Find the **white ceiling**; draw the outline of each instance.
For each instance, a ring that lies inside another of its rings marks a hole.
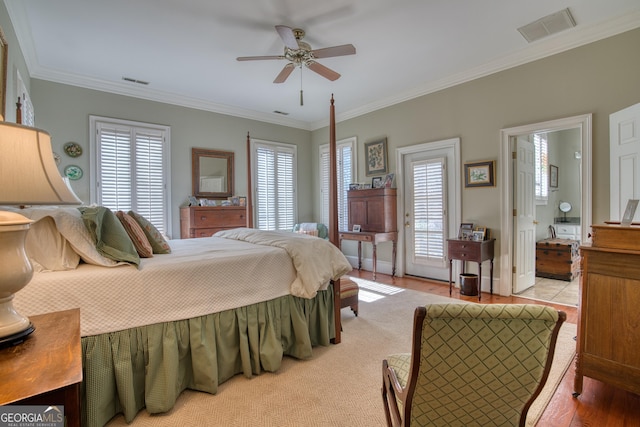
[[[640,1],[633,0],[231,0],[4,0],[26,60],[31,77],[308,129],[315,129],[327,124],[329,98],[334,94],[338,119],[346,119],[453,85],[635,28],[640,27]],[[308,69],[296,69],[284,84],[271,83],[286,63],[282,60],[237,62],[237,56],[282,55],[284,45],[273,27],[279,24],[306,30],[305,40],[315,49],[351,43],[357,50],[356,55],[317,60],[343,76],[332,83]],[[568,7],[576,22],[576,27],[528,44],[517,28]],[[148,86],[122,81],[123,76],[150,82]],[[298,105],[301,85],[304,91],[304,106]],[[273,110],[288,112],[289,116],[277,115]]]

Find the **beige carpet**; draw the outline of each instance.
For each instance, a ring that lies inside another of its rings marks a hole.
[[[188,391],[182,393],[173,410],[162,415],[150,415],[144,411],[140,412],[132,423],[132,427],[153,426],[357,426],[367,427],[383,426],[385,422],[380,390],[381,384],[381,361],[388,353],[409,352],[413,312],[416,306],[432,303],[460,301],[434,295],[382,285],[356,278],[361,284],[359,317],[355,317],[349,309],[342,310],[343,329],[342,344],[316,348],[312,360],[303,361],[285,358],[278,373],[265,373],[250,379],[240,376],[235,377],[220,386],[217,395]],[[547,405],[575,353],[576,324],[564,324],[561,331],[550,377],[546,387],[529,412],[528,425],[533,426]],[[127,426],[122,416],[117,416],[107,426]]]

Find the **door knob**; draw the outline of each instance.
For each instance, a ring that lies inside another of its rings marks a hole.
[[[535,225],[539,224],[539,222],[535,220],[533,222],[534,226]]]
[[[405,222],[405,227],[408,228],[410,227],[410,222],[406,221],[408,222]]]

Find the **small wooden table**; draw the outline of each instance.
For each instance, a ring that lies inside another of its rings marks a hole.
[[[377,244],[390,241],[393,243],[392,264],[392,276],[395,276],[396,264],[397,243],[398,233],[396,232],[368,232],[364,231],[360,232],[352,232],[344,231],[339,233],[340,245],[341,246],[343,240],[347,240],[358,241],[358,270],[361,270],[361,248],[362,242],[367,242],[372,243],[373,249],[373,278],[375,281],[376,277],[377,251]]]
[[[447,239],[447,255],[449,259],[449,283],[450,297],[452,293],[452,263],[454,259],[462,261],[462,273],[465,274],[465,261],[478,262],[478,300],[481,301],[481,291],[482,263],[488,259],[490,262],[490,293],[493,294],[493,271],[494,245],[495,239],[491,239],[482,241],[476,241],[457,239]]]
[[[82,357],[80,337],[80,313],[79,308],[29,317],[36,330],[23,342],[14,346],[0,349],[0,376],[2,383],[0,390],[0,405],[14,404],[25,405],[64,405],[67,426],[80,427],[80,390],[82,379]]]

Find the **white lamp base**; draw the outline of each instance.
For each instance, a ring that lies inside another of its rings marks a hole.
[[[31,329],[27,334],[34,330],[28,318],[18,313],[13,306],[14,294],[28,284],[33,274],[33,270],[24,248],[25,238],[32,221],[24,216],[10,212],[0,212],[0,269],[1,273],[0,278],[0,338],[2,342],[15,339],[17,335],[21,335]]]

